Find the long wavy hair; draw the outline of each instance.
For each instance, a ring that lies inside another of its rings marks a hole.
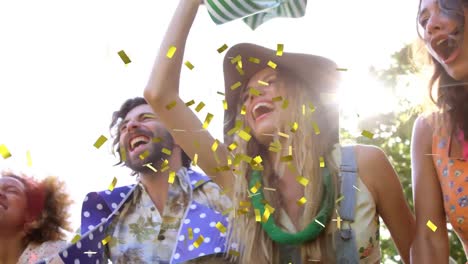
[[[289,165],[285,162],[278,162],[281,156],[289,155],[288,148],[278,151],[275,160],[269,160],[269,146],[262,145],[253,137],[247,142],[236,134],[233,139],[238,145],[233,154],[245,154],[251,157],[261,156],[263,169],[263,186],[277,188],[278,180],[286,169],[293,170],[295,175],[300,175],[309,180],[304,191],[304,195],[307,201],[304,205],[299,228],[302,229],[312,221],[318,212],[324,191],[322,175],[320,165],[320,157],[324,158],[325,162],[331,173],[336,196],[338,194],[337,181],[338,166],[333,159],[331,153],[335,144],[338,143],[338,110],[336,106],[330,107],[319,100],[320,95],[315,92],[320,84],[316,84],[316,87],[310,87],[299,77],[290,72],[278,71],[278,80],[283,81],[287,88],[288,93],[285,99],[289,100],[289,107],[281,112],[281,120],[289,120],[290,123],[279,124],[276,131],[288,134],[287,145],[292,147],[293,160]],[[253,208],[243,209],[241,202],[249,201],[248,182],[252,168],[247,162],[241,162],[236,169],[233,204],[239,207],[231,216],[236,218],[231,220],[232,226],[229,237],[231,243],[241,241],[239,263],[279,263],[278,244],[272,241],[262,229],[261,224],[255,221]],[[306,263],[309,259],[319,259],[325,263],[333,263],[334,257],[333,243],[331,234],[335,229],[333,224],[324,223],[328,228],[315,240],[300,246],[302,262]],[[264,195],[270,206],[276,209],[272,216],[278,223],[280,211],[286,205],[281,200],[277,192],[264,190]],[[244,124],[244,130],[248,130],[243,114],[238,114],[236,118]],[[290,125],[294,122],[298,123],[298,130],[293,132]],[[279,137],[276,132],[272,141],[279,145]],[[318,125],[320,133],[316,134],[314,127],[314,123]],[[243,105],[238,105],[236,109],[240,109]],[[306,109],[305,114],[302,108]]]
[[[428,89],[429,96],[432,102],[437,106],[441,113],[441,119],[438,123],[445,128],[451,133],[458,129],[462,130],[464,133],[465,140],[468,140],[468,83],[466,82],[457,81],[448,74],[439,62],[426,51],[423,53],[427,56],[429,63],[433,65],[433,73],[430,79]],[[448,4],[446,0],[437,0],[439,6],[443,13],[448,14],[456,21],[463,24],[458,27],[463,30],[467,30],[464,26],[465,20],[463,8],[468,8],[468,0],[453,0]],[[422,42],[423,38],[418,28],[418,34]],[[434,97],[434,89],[436,93],[436,97]],[[441,127],[437,128],[440,132]],[[421,0],[420,0],[419,7],[421,4]],[[419,18],[419,12],[417,17]],[[468,41],[464,39],[463,41]]]

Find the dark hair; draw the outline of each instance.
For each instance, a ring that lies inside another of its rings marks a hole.
[[[127,115],[131,110],[138,106],[142,105],[147,104],[146,100],[141,97],[137,97],[130,99],[126,100],[121,106],[119,110],[113,113],[111,123],[109,127],[111,134],[114,139],[112,143],[112,150],[113,154],[118,153],[119,158],[119,162],[114,165],[118,165],[123,163],[121,155],[119,142],[121,134],[120,133],[120,129],[118,129],[120,123]],[[182,165],[187,168],[191,167],[190,166],[191,160],[189,156],[182,150],[181,158],[182,160]],[[115,133],[111,133],[114,128],[117,128]]]
[[[452,130],[459,128],[464,132],[465,140],[468,140],[468,90],[466,89],[467,85],[454,79],[446,72],[442,66],[434,57],[430,56],[432,62],[434,66],[434,71],[429,82],[428,92],[431,100],[445,114],[447,114],[449,123]],[[445,4],[444,0],[438,0],[439,6],[444,13],[454,16],[464,16],[461,20],[464,23],[465,18],[463,12],[457,12],[457,10],[462,10],[468,6],[468,0],[459,0],[455,2],[458,6],[456,7],[450,6],[450,7]],[[438,96],[436,100],[433,96],[433,90],[437,81],[438,81],[437,92]],[[421,0],[419,3],[418,14],[421,6]],[[421,39],[423,39],[419,31],[418,29],[418,34]]]

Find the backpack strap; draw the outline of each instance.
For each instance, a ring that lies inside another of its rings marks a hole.
[[[338,264],[350,264],[359,263],[359,257],[357,248],[355,232],[351,228],[350,223],[354,222],[356,202],[356,194],[355,185],[357,181],[357,167],[354,149],[354,146],[346,146],[341,148],[341,163],[339,176],[341,180],[341,194],[344,198],[341,200],[339,210],[339,215],[342,220],[341,228],[337,230],[335,234],[336,250],[336,259]]]

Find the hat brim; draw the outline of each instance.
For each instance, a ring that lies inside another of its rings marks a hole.
[[[225,98],[227,105],[227,109],[224,114],[224,133],[225,143],[230,143],[231,138],[226,133],[234,127],[236,114],[238,110],[237,107],[240,97],[241,87],[232,90],[231,86],[239,81],[242,85],[246,85],[247,83],[254,74],[268,66],[268,62],[271,61],[277,65],[275,70],[286,70],[293,73],[303,79],[307,84],[310,89],[314,89],[314,92],[319,94],[324,93],[335,93],[337,89],[339,80],[339,73],[337,69],[337,65],[330,59],[316,55],[284,52],[281,56],[277,56],[275,50],[268,49],[254,44],[246,43],[242,43],[231,47],[224,57],[223,65],[225,86]],[[243,75],[242,76],[236,68],[237,63],[231,63],[232,59],[238,56],[241,55]],[[258,59],[259,63],[250,62],[249,58],[253,58]]]

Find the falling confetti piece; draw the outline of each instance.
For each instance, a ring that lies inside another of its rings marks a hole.
[[[222,46],[217,49],[217,52],[221,54],[221,53],[227,49],[229,47],[225,44],[222,45]]]
[[[437,230],[437,226],[434,224],[429,220],[428,221],[426,225],[434,232]]]
[[[156,170],[150,163],[143,165],[149,168],[154,172],[157,172],[157,168]]]
[[[30,167],[32,167],[32,160],[30,151],[28,150],[26,153],[27,162],[27,166]]]
[[[198,112],[202,110],[204,108],[205,104],[204,102],[201,102],[196,106],[195,111]]]
[[[175,179],[176,173],[173,171],[172,170],[169,174],[168,181],[168,183],[173,184],[173,183]]]
[[[229,253],[228,254],[238,257],[240,256],[240,252],[239,252],[235,250],[229,250]]]
[[[187,61],[183,64],[187,65],[185,66],[191,70],[194,68],[193,64],[192,64],[188,61]]]
[[[262,158],[260,156],[256,156],[253,160],[256,162],[254,163],[260,164],[262,162]]]
[[[271,214],[270,210],[267,209],[269,208],[265,208],[265,209],[264,213],[262,217],[262,222],[265,223],[267,222]]]
[[[247,142],[251,139],[251,135],[243,130],[240,130],[238,134],[239,136],[240,137]]]
[[[278,132],[278,135],[285,138],[289,138],[289,135],[281,132]]]
[[[207,129],[208,126],[213,118],[213,114],[209,113],[208,112],[204,122],[202,127],[204,128],[202,129]]]
[[[122,50],[118,52],[119,57],[121,58],[124,63],[124,64],[128,64],[132,62],[131,61],[127,55],[124,50]]]
[[[167,155],[171,155],[172,153],[172,151],[166,148],[162,148],[161,152]]]
[[[202,242],[203,244],[204,238],[201,234],[193,244],[194,247],[197,248],[201,245]]]
[[[361,135],[370,139],[373,139],[374,134],[369,131],[365,130],[363,130]]]
[[[153,138],[152,139],[152,143],[158,143],[162,141],[162,138],[160,137],[155,137]]]
[[[282,96],[278,96],[273,98],[272,99],[273,102],[278,102],[283,100]]]
[[[246,107],[244,104],[241,109],[240,115],[241,113],[241,115],[245,115],[246,113]]]
[[[276,191],[276,189],[272,188],[264,187],[264,190],[272,191]]]
[[[166,55],[168,58],[172,58],[175,53],[177,49],[175,46],[170,46],[170,47]]]
[[[277,65],[277,64],[270,60],[267,64],[267,65],[273,69],[276,69]]]
[[[197,166],[198,154],[196,153],[195,152],[194,157],[192,161],[192,165],[194,166]]]
[[[234,90],[241,86],[241,82],[239,81],[237,82],[232,85],[231,85],[230,89],[233,90]]]
[[[224,216],[228,214],[228,213],[234,209],[232,206],[231,208],[229,208],[223,211],[222,214]]]
[[[265,86],[268,86],[269,84],[270,83],[260,80],[258,80],[258,84]]]
[[[257,193],[259,188],[261,187],[261,183],[260,182],[256,182],[255,186],[251,187],[250,190],[253,194],[256,194]]]
[[[297,176],[296,179],[297,182],[304,186],[306,186],[309,182],[310,181],[306,178],[302,176]]]
[[[111,238],[111,236],[109,235],[102,240],[102,244],[105,245],[110,242]]]
[[[299,205],[300,206],[304,205],[307,201],[308,200],[304,197],[303,197],[301,198],[297,201],[298,206]]]
[[[280,161],[283,162],[289,162],[293,160],[293,159],[292,155],[286,155],[288,156],[284,156],[280,158]]]
[[[193,240],[193,229],[191,228],[186,229],[188,230],[188,236],[190,240]]]
[[[249,89],[249,94],[256,96],[260,96],[260,91],[252,87]]]
[[[148,154],[150,154],[148,150],[146,150],[146,151],[139,155],[139,157],[142,161],[143,160],[147,157],[150,155]]]
[[[124,163],[126,160],[126,152],[124,147],[120,147],[119,150],[121,159]]]
[[[341,229],[341,225],[342,219],[341,220],[340,216],[339,216],[335,219],[332,220],[337,222],[337,228],[340,229]]]
[[[340,71],[348,71],[348,69],[344,68],[338,68],[335,70]]]
[[[241,61],[242,59],[243,58],[239,55],[237,55],[237,56],[231,59],[231,64],[237,63]]]
[[[320,134],[320,130],[317,123],[316,122],[312,122],[312,124],[315,134],[318,135]]]
[[[344,199],[344,196],[340,196],[336,201],[336,203],[337,203]]]
[[[282,44],[277,44],[277,49],[276,56],[281,56],[283,55],[284,45]]]
[[[258,209],[254,209],[255,216],[256,222],[261,222],[260,210]]]
[[[289,103],[289,102],[286,98],[283,102],[282,107],[281,105],[282,109],[286,109],[288,107]]]
[[[214,153],[216,150],[217,150],[219,142],[216,138],[211,147],[211,149]]]
[[[298,123],[296,122],[294,122],[291,127],[292,127],[290,131],[294,133],[297,131],[298,127]]]
[[[253,57],[249,57],[248,61],[253,63],[258,64],[260,63],[260,59]]]
[[[94,148],[95,146],[98,150],[107,140],[107,138],[103,135],[101,135],[96,141],[94,144]]]
[[[113,191],[113,189],[114,189],[117,182],[117,178],[115,177],[114,177],[108,189],[110,190],[108,191]]]
[[[81,236],[78,234],[76,234],[71,241],[72,244],[74,244],[80,240]]]
[[[324,158],[322,157],[319,158],[320,163],[320,167],[323,167],[321,168],[325,167],[325,165]]]
[[[234,142],[232,143],[228,146],[228,148],[231,152],[232,151],[238,147],[236,146],[238,146],[236,142]]]
[[[316,219],[315,218],[315,222],[319,224],[323,227],[325,228],[324,224],[323,224],[319,221]]]
[[[167,110],[171,110],[172,108],[176,106],[176,101],[172,101],[172,102],[168,104],[165,106]]]
[[[218,221],[216,224],[216,228],[222,233],[226,233],[226,228],[222,223]]]
[[[223,105],[223,109],[225,110],[229,110],[228,109],[227,101],[226,100],[222,100]]]
[[[304,103],[302,106],[302,114],[305,115],[306,113],[306,108]]]
[[[194,104],[195,104],[195,101],[193,100],[191,100],[187,102],[184,104],[188,107],[189,107]]]

